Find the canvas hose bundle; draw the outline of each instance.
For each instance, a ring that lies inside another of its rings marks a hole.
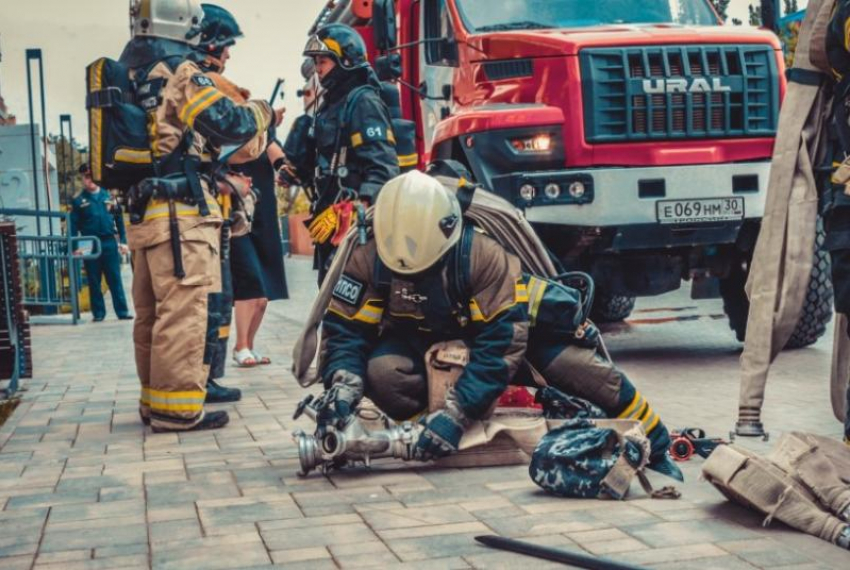
[[[737,430],[738,435],[764,435],[761,417],[765,387],[770,365],[785,345],[796,327],[803,305],[811,273],[818,211],[818,199],[813,172],[826,130],[824,122],[828,100],[823,78],[829,67],[826,58],[826,32],[836,0],[811,0],[799,34],[793,69],[788,70],[789,83],[780,114],[771,167],[765,210],[746,288],[750,303],[746,340],[741,360],[741,379]]]
[[[783,435],[773,450],[763,457],[736,445],[720,445],[703,464],[703,477],[729,499],[763,514],[765,527],[775,518],[793,528],[831,542],[843,548],[850,549],[850,459],[850,448],[835,440],[811,434],[793,432]]]

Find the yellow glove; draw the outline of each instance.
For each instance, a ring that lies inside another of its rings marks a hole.
[[[324,244],[335,232],[339,223],[339,218],[333,206],[326,209],[314,218],[308,227],[312,240],[318,244]]]

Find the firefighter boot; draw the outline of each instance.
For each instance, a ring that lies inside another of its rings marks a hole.
[[[241,391],[237,388],[228,388],[221,385],[211,378],[207,382],[207,390],[205,399],[205,403],[220,403],[235,402],[241,400]]]
[[[180,431],[196,431],[218,429],[226,426],[229,422],[229,414],[225,411],[214,411],[206,413],[201,421],[190,428],[186,430],[181,430],[157,427],[153,425],[152,429],[154,433],[166,433]]]

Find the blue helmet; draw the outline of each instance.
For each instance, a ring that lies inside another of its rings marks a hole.
[[[201,23],[201,35],[199,48],[204,52],[219,58],[225,48],[235,44],[237,39],[244,35],[232,13],[217,5],[204,3],[202,7],[204,12],[204,17]]]

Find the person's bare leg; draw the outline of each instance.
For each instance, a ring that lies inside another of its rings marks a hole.
[[[234,311],[236,330],[236,341],[235,350],[239,351],[246,348],[250,348],[249,338],[255,309],[255,300],[240,300],[234,302]]]
[[[268,298],[253,299],[254,305],[254,309],[247,340],[249,349],[253,350],[254,346],[254,341],[263,319],[268,303]]]

